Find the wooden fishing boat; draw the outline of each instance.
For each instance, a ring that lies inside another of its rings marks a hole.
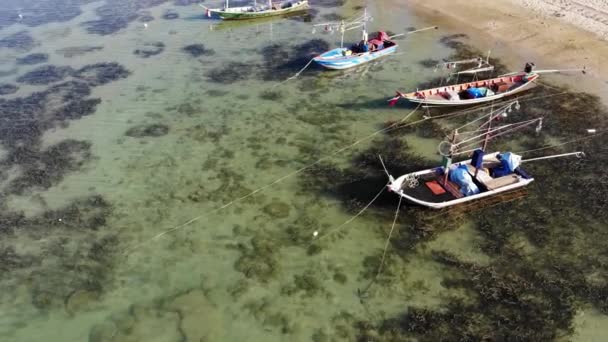
[[[537,118],[515,123],[491,127],[494,121],[504,118],[513,107],[518,108],[519,104],[516,100],[493,112],[455,129],[448,141],[443,141],[439,146],[439,152],[443,156],[442,165],[438,167],[409,173],[395,178],[386,170],[389,180],[388,189],[410,203],[434,209],[440,209],[512,191],[527,186],[535,179],[520,167],[522,163],[537,160],[575,155],[579,157],[584,154],[577,152],[524,160],[519,155],[509,152],[502,153],[496,152],[487,154],[484,152],[490,139],[518,130],[536,123],[538,133],[542,127],[542,118]],[[470,132],[458,133],[461,129],[481,120],[486,119],[478,128]],[[452,157],[468,153],[472,153],[472,158],[456,163],[452,163]],[[481,145],[484,147],[470,148]]]
[[[483,156],[481,169],[475,168],[472,159],[461,162],[456,165],[466,167],[467,172],[480,192],[466,196],[462,192],[461,186],[445,178],[445,169],[441,167],[419,171],[400,176],[396,179],[391,179],[388,189],[411,203],[434,209],[440,209],[492,196],[524,187],[535,180],[519,167],[512,173],[499,177],[491,177],[492,169],[501,166],[498,156],[501,152],[495,152],[488,155]]]
[[[339,70],[351,68],[366,63],[393,53],[397,50],[398,44],[391,39],[396,37],[438,28],[436,26],[390,36],[384,32],[380,31],[376,37],[372,39],[368,39],[367,24],[371,19],[366,9],[362,15],[348,22],[342,21],[338,23],[323,23],[312,26],[314,27],[323,26],[325,30],[330,32],[337,31],[341,32],[341,40],[340,47],[325,52],[313,59],[313,61],[322,66],[329,69]],[[352,45],[349,49],[344,47],[344,35],[346,31],[352,30],[362,28],[362,37],[360,43]]]
[[[288,14],[309,9],[308,0],[286,1],[275,3],[269,0],[267,4],[259,5],[255,1],[253,6],[229,7],[229,0],[226,0],[225,6],[222,8],[211,9],[201,5],[206,11],[206,15],[209,17],[216,15],[225,20],[243,20],[260,18]]]
[[[397,44],[391,41],[384,41],[383,48],[375,51],[352,54],[352,50],[345,48],[337,48],[326,52],[318,56],[313,59],[316,63],[326,68],[338,70],[350,68],[366,63],[395,52],[398,46]]]
[[[411,102],[423,104],[429,106],[460,106],[477,104],[505,98],[519,93],[534,87],[534,82],[540,75],[533,72],[530,73],[522,72],[512,75],[440,87],[412,92],[404,94],[400,92],[393,98],[389,101],[391,106],[395,104],[399,98],[403,98]]]

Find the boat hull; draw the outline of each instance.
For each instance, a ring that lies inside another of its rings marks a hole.
[[[403,175],[396,179],[392,179],[392,177],[388,187],[390,191],[398,195],[410,203],[433,209],[441,209],[485,198],[488,198],[503,193],[522,188],[534,181],[534,178],[524,178],[518,175],[518,182],[501,187],[496,189],[484,191],[477,194],[440,202],[433,202],[424,200],[407,194],[402,190],[403,184],[407,178],[411,176],[421,177],[435,172],[435,169],[428,169]],[[484,156],[484,161],[488,159],[495,158],[498,152]],[[461,162],[461,164],[470,164],[471,160]]]
[[[477,104],[502,99],[526,91],[534,86],[534,81],[540,76],[536,74],[529,77],[527,81],[507,91],[489,96],[471,99],[466,99],[452,100],[440,98],[439,94],[451,91],[461,91],[470,86],[476,87],[483,86],[489,86],[493,84],[506,81],[511,82],[519,77],[522,77],[526,74],[522,73],[517,75],[473,82],[436,88],[405,94],[399,94],[410,102],[422,104],[428,106],[442,106],[446,107],[453,106],[464,106]]]
[[[210,15],[215,15],[225,20],[248,20],[260,18],[264,18],[288,14],[307,10],[309,8],[308,1],[301,1],[288,8],[274,10],[254,11],[248,11],[252,8],[251,6],[243,7],[237,7],[226,9],[207,9]]]
[[[398,46],[399,45],[394,45],[381,50],[349,56],[343,56],[341,52],[347,50],[344,48],[337,48],[326,52],[318,56],[313,59],[316,63],[326,68],[336,70],[341,70],[350,68],[367,63],[379,58],[395,52]]]

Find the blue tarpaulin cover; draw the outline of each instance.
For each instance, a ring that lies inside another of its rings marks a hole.
[[[480,192],[479,188],[474,184],[472,179],[469,173],[466,165],[461,164],[454,168],[449,171],[449,179],[450,181],[459,185],[461,193],[465,196],[468,196],[476,194]]]
[[[473,87],[466,90],[469,96],[469,98],[477,98],[484,97],[484,95],[483,91],[479,88],[478,88]]]
[[[471,165],[478,169],[482,168],[484,152],[482,149],[476,149],[473,153],[473,155],[471,161]]]
[[[521,157],[510,152],[506,152],[496,156],[500,159],[500,165],[494,168],[493,177],[501,177],[513,173],[515,169],[520,165]]]

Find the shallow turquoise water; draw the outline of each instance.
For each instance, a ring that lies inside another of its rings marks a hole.
[[[47,102],[35,140],[17,137],[2,146],[2,204],[4,229],[19,228],[2,237],[3,276],[0,282],[0,338],[9,341],[291,341],[355,340],[358,320],[380,320],[396,315],[408,306],[439,308],[454,297],[470,299],[465,290],[446,288],[441,282],[450,271],[432,259],[432,250],[449,250],[465,259],[487,264],[489,258],[479,249],[479,233],[467,225],[440,236],[405,260],[391,256],[384,272],[398,275],[390,282],[371,287],[365,301],[361,301],[356,292],[367,285],[365,258],[380,252],[392,220],[391,213],[367,213],[339,230],[335,229],[352,216],[340,199],[306,187],[308,174],[297,171],[323,157],[337,165],[349,166],[354,152],[369,148],[374,140],[366,140],[339,153],[335,152],[376,132],[385,121],[401,119],[410,109],[389,109],[384,101],[398,88],[408,90],[434,73],[416,63],[426,58],[447,56],[451,51],[437,43],[442,31],[425,33],[401,41],[398,54],[346,73],[306,70],[300,78],[279,84],[307,63],[307,58],[294,61],[312,38],[324,40],[332,48],[340,37],[321,32],[311,35],[312,26],[336,15],[351,16],[361,4],[352,1],[340,6],[314,6],[318,12],[311,22],[283,18],[259,23],[224,23],[204,18],[199,6],[136,0],[127,3],[95,2],[80,5],[16,4],[2,15],[7,25],[0,32],[3,39],[23,31],[32,39],[5,40],[0,50],[0,83],[18,85],[17,91],[2,96],[10,101],[79,77],[75,72],[46,84],[28,84],[19,78],[42,65],[68,66],[76,70],[95,63],[117,62],[130,72],[122,78],[90,86],[90,97],[101,100],[83,117],[63,118],[56,110],[67,112],[58,102],[70,100],[57,97]],[[368,5],[375,21],[370,26],[397,32],[431,25],[411,15],[409,8],[388,3]],[[45,174],[31,177],[20,192],[10,186],[27,168],[26,162],[9,162],[10,152],[29,142]],[[83,152],[59,150],[61,155],[75,155],[68,162],[45,152],[69,139],[91,143]],[[436,159],[436,138],[425,139],[409,135],[411,148],[427,158]],[[48,54],[47,60],[35,65],[18,64],[17,59],[33,53]],[[181,49],[189,44],[204,44],[206,52],[196,57]],[[114,11],[95,26],[100,6],[109,6]],[[318,238],[325,239],[322,251],[310,254],[310,245]],[[74,10],[72,19],[52,23],[59,14],[67,17]],[[47,183],[41,182],[52,170],[57,170]],[[21,222],[9,215],[21,212]],[[317,40],[311,50],[323,45]]]

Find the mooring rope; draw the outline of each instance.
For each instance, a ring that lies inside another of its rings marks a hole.
[[[520,154],[529,153],[557,147],[576,142],[580,141],[589,140],[597,137],[607,132],[608,132],[608,130],[602,130],[604,131],[599,131],[591,134],[593,134],[593,135],[585,137],[575,139],[561,143],[557,144],[544,146],[539,148],[528,150],[516,152],[513,153]]]
[[[157,234],[153,237],[131,247],[126,249],[122,254],[125,254],[165,235],[183,228],[199,220],[205,216],[210,215],[226,208],[234,204],[250,197],[257,193],[262,191],[285,180],[286,179],[301,173],[306,170],[328,159],[374,137],[379,134],[388,130],[406,120],[419,109],[421,105],[419,104],[418,106],[406,115],[401,120],[390,125],[350,144],[335,151],[315,161],[281,177],[274,181],[257,189],[256,189],[245,195],[235,199],[223,205],[204,214],[195,217],[179,225],[175,226]]]
[[[328,236],[333,234],[337,232],[343,227],[347,225],[358,217],[373,204],[373,203],[384,191],[388,185],[389,183],[385,184],[382,188],[370,202],[365,206],[355,215],[344,222],[338,226],[330,230],[326,233],[318,238],[315,239],[309,246],[314,244],[327,237]]]
[[[403,196],[399,196],[399,200],[390,231],[385,243],[381,260],[376,273],[370,282],[363,291],[358,290],[359,297],[365,294],[381,274],[385,260],[386,255],[390,242],[390,240],[396,224]]]
[[[477,108],[473,108],[452,113],[445,114],[432,117],[428,117],[408,123],[407,125],[399,126],[419,109],[424,104],[420,103],[412,111],[407,114],[400,120],[380,130],[374,132],[365,137],[354,142],[327,155],[284,176],[243,196],[233,200],[223,205],[204,214],[195,217],[179,225],[170,228],[162,232],[157,234],[153,237],[131,247],[127,248],[123,251],[125,255],[132,251],[165,235],[188,226],[206,216],[215,213],[252,196],[257,193],[262,191],[287,179],[301,173],[306,170],[317,165],[322,162],[333,157],[338,154],[351,148],[380,134],[407,127],[429,120],[465,115],[470,114],[471,111],[483,109],[491,106],[481,106]],[[527,102],[542,98],[557,96],[569,93],[569,91],[563,91],[559,93],[530,98],[525,100],[519,100],[520,102]]]
[[[314,60],[314,58],[312,58],[302,69],[292,76],[285,80],[273,86],[273,88],[281,85],[295,78],[299,77],[299,76],[304,70],[308,68],[308,67]]]

